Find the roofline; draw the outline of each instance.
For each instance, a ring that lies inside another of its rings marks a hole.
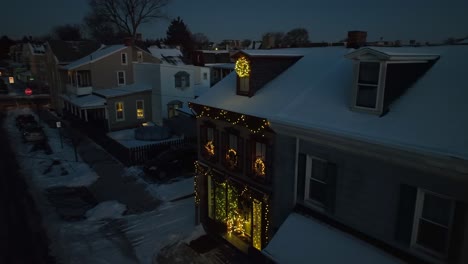
[[[468,160],[458,157],[451,156],[448,154],[420,151],[413,149],[406,149],[400,146],[376,142],[372,142],[362,138],[358,138],[337,133],[329,132],[319,128],[300,126],[289,121],[275,119],[270,119],[270,126],[276,133],[286,133],[294,137],[319,144],[326,144],[330,147],[362,155],[366,155],[406,166],[424,170],[432,173],[437,172],[438,174],[450,176],[451,178],[460,179],[468,173]]]
[[[271,55],[265,54],[256,55],[250,54],[243,50],[240,50],[237,52],[230,56],[233,57],[239,56],[237,55],[240,53],[241,53],[249,57],[262,58],[289,58],[304,57],[304,54],[275,54]]]
[[[63,69],[68,70],[72,70],[87,64],[93,63],[109,56],[124,49],[128,47],[129,46],[123,46],[123,47],[112,52],[104,55],[100,57],[77,65],[70,68],[66,67],[69,65],[63,67]],[[92,53],[91,53],[75,61],[77,61],[81,59],[92,55]],[[100,48],[96,50],[94,52],[102,50],[102,48]],[[68,64],[70,64],[74,62],[74,61],[70,63]]]
[[[383,60],[398,61],[416,60],[423,61],[435,60],[439,58],[440,56],[441,55],[433,54],[413,54],[403,55],[405,54],[392,55],[379,50],[374,49],[371,47],[363,47],[345,55],[344,57],[348,59],[355,59],[360,56],[366,53],[370,53],[378,57]]]
[[[124,94],[109,96],[103,95],[105,94],[100,94],[99,91],[106,90],[110,90],[117,89],[119,88],[115,88],[101,89],[97,91],[93,91],[92,94],[106,99],[111,98],[126,96],[132,94],[142,93],[147,92],[152,92],[152,87],[149,88],[145,90],[133,91],[128,91],[128,93]]]

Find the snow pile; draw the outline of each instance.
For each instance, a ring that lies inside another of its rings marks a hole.
[[[116,201],[106,201],[104,202],[98,204],[98,205],[91,209],[86,212],[86,216],[88,220],[100,220],[104,219],[117,218],[121,217],[126,210],[126,205],[120,203]]]
[[[191,195],[194,193],[194,177],[189,178],[180,180],[171,184],[160,184],[148,185],[147,190],[150,194],[159,199],[163,201],[172,201],[172,200]]]

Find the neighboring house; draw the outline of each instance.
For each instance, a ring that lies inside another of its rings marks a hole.
[[[93,41],[73,41],[49,40],[46,45],[46,52],[45,52],[47,71],[48,76],[47,81],[50,87],[51,105],[60,115],[62,113],[63,103],[60,97],[62,94],[66,93],[66,83],[68,79],[67,72],[61,70],[61,67],[65,66],[72,62],[81,58],[97,50],[101,47],[100,43]]]
[[[68,80],[66,84],[66,93],[62,97],[66,110],[77,108],[77,110],[69,112],[86,121],[81,112],[94,109],[98,112],[102,112],[104,108],[108,110],[105,115],[107,126],[107,130],[113,130],[135,126],[145,121],[149,115],[142,119],[138,118],[133,118],[134,114],[134,107],[126,108],[119,104],[119,113],[125,114],[128,109],[131,118],[127,119],[120,117],[114,118],[113,114],[115,109],[110,105],[113,101],[108,96],[108,91],[115,90],[118,95],[121,99],[124,106],[127,102],[131,101],[130,105],[134,104],[134,97],[141,92],[151,90],[150,86],[140,84],[135,81],[135,65],[145,63],[159,63],[160,61],[149,53],[135,46],[119,45],[110,45],[102,48],[61,68],[67,72]],[[106,104],[102,104],[82,106],[78,103],[84,101],[87,95],[90,101],[94,101],[95,96],[99,96],[106,99]],[[145,111],[150,111],[152,106],[151,102],[145,99],[144,102]],[[104,92],[99,92],[102,90],[107,90]],[[123,90],[123,94],[118,92]]]
[[[232,62],[231,57],[232,52],[228,50],[198,50],[194,52],[193,59],[193,64],[199,66],[205,66],[205,64],[224,63],[230,63]]]
[[[157,46],[150,46],[148,49],[152,55],[160,60],[162,64],[183,65],[185,65],[182,52],[178,49],[174,48],[160,48]]]
[[[465,70],[467,66],[468,49],[462,45],[418,48],[383,48],[367,47],[355,50],[338,47],[243,51],[235,55],[236,71],[215,85],[211,91],[193,101],[192,108],[197,114],[199,153],[195,183],[195,197],[198,216],[209,232],[217,233],[236,246],[246,250],[257,249],[277,263],[318,260],[322,263],[468,263],[468,144],[468,109]]]
[[[152,64],[147,64],[143,63],[135,66],[136,73],[136,77],[139,83],[151,85],[153,87],[152,96],[152,114],[153,122],[159,125],[164,125],[164,120],[173,118],[179,115],[178,109],[184,108],[187,109],[187,102],[194,99],[197,94],[202,94],[209,89],[209,69],[204,67],[200,67],[189,65]]]
[[[205,66],[210,68],[210,77],[211,75],[210,83],[211,87],[217,83],[232,72],[233,70],[234,72],[234,63],[214,63],[212,64],[205,64]]]
[[[45,82],[47,81],[47,72],[45,50],[45,44],[39,43],[28,42],[23,44],[22,47],[23,49],[21,57],[23,63],[28,70],[23,73],[19,73],[19,79],[25,82],[36,80],[38,81]]]

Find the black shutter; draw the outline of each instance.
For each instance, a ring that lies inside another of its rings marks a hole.
[[[240,172],[244,171],[243,170],[244,161],[243,163],[244,157],[244,141],[242,137],[238,137],[237,144],[238,165],[236,166],[238,166],[237,170]]]
[[[395,239],[400,242],[408,246],[410,245],[412,233],[414,217],[415,208],[416,204],[417,188],[415,187],[404,184],[400,184],[400,191],[397,218],[395,232]]]
[[[215,147],[215,152],[214,159],[216,163],[219,159],[220,155],[220,153],[219,153],[221,149],[219,144],[219,130],[215,129],[214,130],[214,141],[213,143]]]
[[[273,153],[273,149],[272,145],[265,143],[266,145],[266,152],[265,156],[266,162],[266,180],[268,183],[273,181],[273,158],[274,160]],[[256,154],[252,154],[253,156]]]
[[[461,247],[466,229],[468,228],[468,222],[466,217],[467,205],[460,201],[456,201],[455,207],[452,226],[450,243],[449,247],[448,256],[449,263],[458,263],[461,252]]]
[[[226,164],[226,160],[225,157],[227,148],[226,147],[226,132],[222,131],[221,134],[221,139],[220,156],[221,162],[222,164]]]
[[[306,165],[307,155],[303,153],[299,153],[298,159],[298,163],[297,188],[297,199],[303,201],[304,199],[305,182],[306,174]]]
[[[200,135],[199,139],[200,153],[203,157],[205,152],[204,145],[206,144],[207,136],[207,129],[205,125],[200,125]]]
[[[246,142],[246,149],[245,153],[246,169],[245,167],[246,173],[249,176],[253,175],[252,174],[252,148],[251,143],[252,145],[252,140],[247,139]]]
[[[187,73],[185,79],[186,77],[186,87],[190,87],[190,74]]]
[[[337,171],[336,164],[332,163],[327,163],[327,178],[326,176],[327,182],[327,193],[326,210],[330,213],[334,213],[336,197],[336,185]]]

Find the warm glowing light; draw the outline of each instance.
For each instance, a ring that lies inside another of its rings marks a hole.
[[[254,198],[253,203],[253,224],[254,222],[253,229],[253,247],[259,250],[261,250],[261,240],[262,234],[261,236],[262,231],[261,227],[262,209],[262,203]]]
[[[144,110],[142,109],[137,109],[137,118],[144,118]]]
[[[251,69],[250,68],[250,64],[248,60],[244,57],[240,57],[236,62],[235,66],[235,70],[239,77],[248,77],[250,74]]]
[[[260,176],[264,176],[265,174],[265,164],[261,157],[258,157],[257,159],[256,157],[254,169],[256,175]]]
[[[232,169],[236,167],[238,162],[237,157],[237,151],[231,148],[227,151],[226,156],[226,160],[230,168]]]
[[[10,84],[14,84],[15,80],[14,82],[14,77],[9,77],[9,82]]]
[[[207,142],[204,147],[206,151],[210,156],[214,156],[215,152],[215,147],[213,143],[214,142],[210,140],[210,141]]]

